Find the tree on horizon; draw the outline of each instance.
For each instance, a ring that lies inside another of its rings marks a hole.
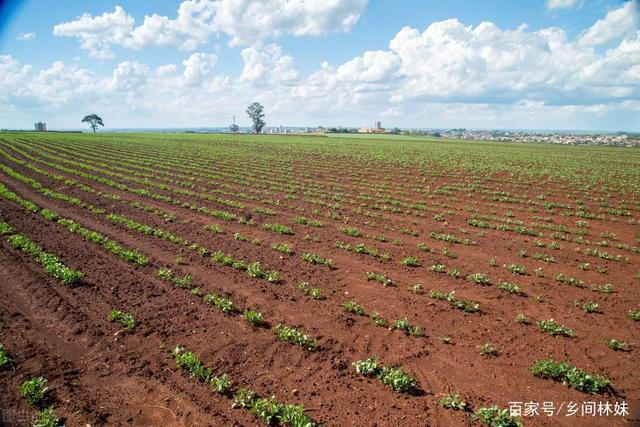
[[[265,115],[264,108],[259,102],[255,102],[247,107],[246,111],[250,119],[252,120],[253,124],[252,128],[253,132],[257,134],[261,133],[263,128],[266,124],[264,120]]]
[[[87,115],[83,118],[81,122],[84,123],[89,123],[90,127],[93,131],[95,133],[98,126],[100,126],[104,127],[104,124],[102,118],[95,114],[95,113],[93,114]]]

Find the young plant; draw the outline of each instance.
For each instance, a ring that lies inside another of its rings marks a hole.
[[[262,327],[264,328],[268,327],[268,323],[263,317],[262,313],[257,311],[249,310],[243,314],[243,318],[254,327]]]
[[[357,229],[353,227],[339,227],[338,230],[347,235],[354,237],[358,237],[361,235],[358,229]]]
[[[466,402],[462,400],[459,394],[455,394],[448,393],[438,400],[438,404],[444,408],[449,409],[462,411],[466,411],[471,410],[469,406]]]
[[[263,229],[270,231],[285,235],[294,235],[293,231],[290,227],[280,224],[271,224],[267,223],[263,225]]]
[[[404,331],[406,335],[419,336],[423,333],[420,327],[416,325],[410,325],[407,318],[404,318],[395,320],[394,328]]]
[[[282,324],[277,324],[273,329],[276,334],[278,340],[288,342],[302,347],[307,350],[312,352],[317,350],[318,346],[317,341],[309,337],[300,330],[299,329]]]
[[[400,262],[404,265],[410,267],[418,267],[420,266],[420,262],[418,258],[414,257],[406,257]]]
[[[599,375],[589,373],[572,365],[569,361],[557,362],[551,359],[543,359],[535,363],[530,369],[535,376],[542,378],[546,378],[561,382],[572,388],[586,393],[595,394],[601,393],[607,389],[610,385],[610,380]]]
[[[523,293],[521,289],[517,284],[500,281],[499,284],[499,289],[506,291],[510,293],[518,295],[522,295]]]
[[[491,282],[488,276],[480,273],[472,273],[467,276],[467,279],[477,284],[482,285],[489,285],[492,283]]]
[[[499,355],[499,351],[493,344],[489,343],[486,343],[481,346],[480,347],[480,354],[484,356],[497,356]]]
[[[375,325],[377,326],[386,327],[388,326],[388,321],[384,318],[380,316],[378,312],[372,312],[371,314],[370,312],[370,317]]]
[[[287,255],[291,255],[292,251],[289,245],[284,243],[275,243],[271,245],[271,248],[280,252]]]
[[[417,383],[416,379],[410,376],[399,367],[383,367],[378,374],[378,377],[383,384],[391,388],[395,391],[401,393],[410,393],[415,391],[417,387]]]
[[[34,426],[39,427],[64,427],[64,426],[60,419],[56,415],[52,407],[47,407],[37,412],[36,417],[34,422]]]
[[[7,366],[11,364],[11,359],[6,350],[2,344],[0,344],[0,368],[6,367]]]
[[[303,253],[302,255],[302,259],[312,264],[318,264],[325,265],[329,267],[332,267],[332,260],[330,259],[326,259],[317,254],[311,253]]]
[[[496,405],[489,407],[482,407],[477,409],[474,416],[483,424],[492,427],[522,427],[523,425],[519,419],[510,415],[509,410],[505,409],[501,409]]]
[[[112,322],[116,322],[120,323],[124,331],[128,333],[132,332],[135,328],[136,322],[132,314],[117,310],[113,309],[109,312],[108,320]]]
[[[48,381],[42,377],[35,377],[26,381],[21,385],[20,390],[20,395],[27,400],[30,405],[37,405],[41,403],[45,398],[48,393],[49,389],[47,385]]]
[[[605,342],[607,346],[608,347],[613,350],[618,351],[627,351],[629,350],[629,346],[627,342],[622,340],[612,339],[607,339]]]
[[[629,310],[627,314],[630,319],[634,321],[640,321],[640,310],[635,310],[631,309],[633,310]]]
[[[553,336],[559,336],[570,337],[568,338],[574,337],[574,333],[571,329],[556,322],[552,319],[547,320],[543,320],[538,322],[539,328],[545,332]]]
[[[221,376],[212,376],[210,380],[211,388],[216,392],[220,394],[226,394],[231,387],[232,382],[229,376],[225,374]]]
[[[384,286],[386,287],[391,286],[395,285],[394,284],[393,280],[386,276],[378,273],[372,272],[366,272],[366,277],[368,281],[376,281],[380,283]]]
[[[529,325],[530,321],[528,317],[521,313],[519,313],[516,317],[515,319],[518,323],[527,325],[528,323]]]
[[[359,305],[355,300],[346,300],[342,305],[343,309],[347,312],[361,316],[365,316],[366,312],[363,306]]]
[[[377,375],[380,369],[377,361],[375,357],[370,357],[370,358],[354,362],[354,365],[357,373],[367,377],[373,377]]]
[[[206,303],[211,304],[223,312],[228,314],[236,311],[234,304],[230,300],[223,297],[214,292],[205,295],[204,300]]]

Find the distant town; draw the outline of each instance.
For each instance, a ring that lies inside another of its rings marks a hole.
[[[372,127],[313,127],[265,126],[262,133],[275,135],[280,134],[376,134],[399,135],[478,141],[489,141],[539,143],[571,145],[593,145],[627,147],[640,148],[640,134],[636,133],[618,132],[559,131],[525,130],[503,130],[469,129],[461,128],[447,129],[383,128],[381,121],[377,120]],[[135,129],[125,128],[105,129],[106,132],[151,132],[216,133],[251,133],[251,128],[236,126],[234,116],[234,124],[228,127],[174,128]],[[44,132],[48,131],[46,123],[38,122],[33,125],[36,132]],[[49,131],[80,131],[78,130],[55,130],[51,129]]]

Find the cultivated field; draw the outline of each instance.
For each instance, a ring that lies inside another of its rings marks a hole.
[[[31,412],[49,407],[69,425],[254,425],[263,423],[383,426],[454,425],[639,425],[640,411],[640,150],[442,141],[414,138],[351,138],[209,135],[4,133],[0,135],[0,345],[0,408]],[[503,412],[513,402],[538,402],[538,415],[512,420]],[[607,416],[580,415],[585,402],[609,402],[612,412]],[[46,379],[49,391],[39,400],[37,380],[21,394],[21,384],[36,376]],[[551,402],[558,413],[548,418],[542,403]],[[577,415],[567,416],[571,401],[577,405]]]

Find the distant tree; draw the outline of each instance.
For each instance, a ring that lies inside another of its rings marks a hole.
[[[229,126],[229,129],[231,133],[237,133],[239,131],[239,127],[238,125],[234,123]]]
[[[253,124],[252,131],[258,135],[266,124],[264,120],[265,115],[264,108],[259,102],[255,102],[247,107],[246,111],[249,117],[252,120]]]
[[[104,127],[103,119],[95,114],[89,114],[91,115],[87,115],[82,119],[81,123],[89,123],[90,127],[93,131],[95,133],[98,126],[102,126]]]

